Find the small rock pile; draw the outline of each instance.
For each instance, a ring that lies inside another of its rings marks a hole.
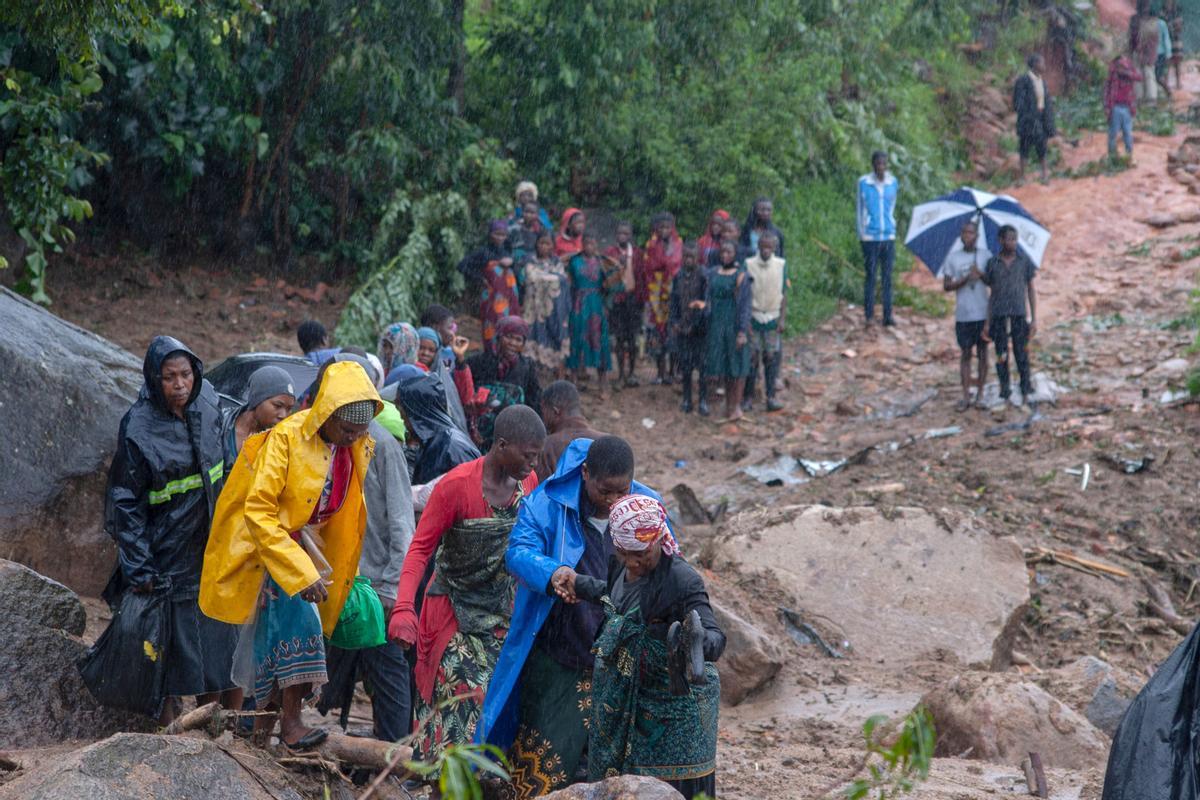
[[[1179,148],[1167,155],[1167,173],[1178,182],[1188,187],[1190,194],[1200,194],[1200,135],[1194,135],[1186,138]]]

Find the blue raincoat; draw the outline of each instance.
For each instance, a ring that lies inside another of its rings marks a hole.
[[[574,568],[583,554],[584,539],[579,512],[579,500],[582,488],[582,470],[592,439],[576,439],[565,450],[553,475],[543,483],[522,503],[516,524],[510,535],[506,561],[509,572],[516,577],[518,585],[512,620],[488,688],[481,717],[476,728],[475,741],[493,744],[507,752],[513,741],[518,723],[519,679],[530,650],[556,599],[547,589],[554,571],[564,565]],[[630,492],[662,499],[656,492],[634,480]]]

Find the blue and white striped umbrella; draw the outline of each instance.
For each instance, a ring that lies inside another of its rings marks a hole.
[[[936,276],[946,257],[959,244],[962,225],[969,220],[975,220],[979,225],[988,249],[993,253],[999,253],[998,229],[1004,225],[1012,225],[1018,231],[1018,246],[1039,268],[1051,235],[1043,226],[1011,196],[990,194],[967,186],[937,199],[917,206],[913,209],[905,244]]]

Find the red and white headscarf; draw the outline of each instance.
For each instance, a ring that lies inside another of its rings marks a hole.
[[[649,496],[632,494],[624,497],[612,506],[609,519],[609,532],[615,546],[626,551],[644,551],[654,544],[660,542],[664,553],[671,556],[678,555],[679,547],[668,525],[668,513],[661,502]]]

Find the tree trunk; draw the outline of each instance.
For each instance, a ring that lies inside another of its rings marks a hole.
[[[465,0],[449,0],[449,18],[452,39],[451,54],[452,60],[449,68],[448,87],[448,96],[453,99],[456,116],[461,116],[465,109],[465,86],[467,55],[465,41],[464,16],[465,12]]]

